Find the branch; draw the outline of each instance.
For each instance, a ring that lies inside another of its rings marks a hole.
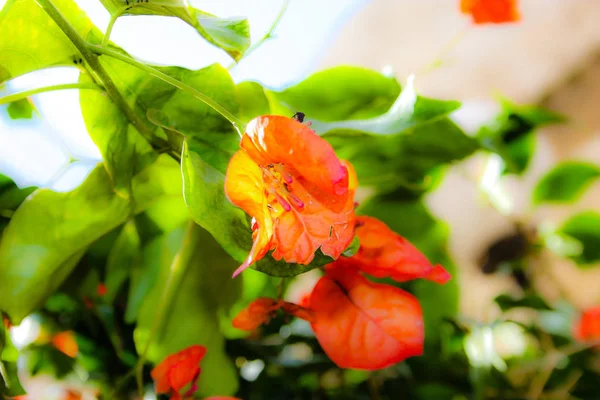
[[[90,51],[117,59],[146,72],[154,76],[196,98],[210,107],[230,122],[241,136],[244,129],[244,124],[234,115],[214,100],[196,89],[158,70],[127,56],[110,49],[94,45],[88,45],[87,47]]]
[[[71,83],[67,84],[62,84],[47,86],[15,93],[2,97],[0,97],[0,105],[17,101],[23,99],[27,98],[33,95],[46,92],[70,89],[82,89],[103,90],[103,88],[98,85],[91,83]]]
[[[36,0],[48,15],[58,26],[77,49],[86,63],[98,77],[104,86],[107,93],[113,101],[121,110],[131,123],[138,131],[154,148],[160,149],[169,148],[168,142],[155,136],[152,129],[136,114],[126,101],[108,74],[100,63],[97,55],[88,49],[89,45],[70,24],[52,2],[51,0]]]

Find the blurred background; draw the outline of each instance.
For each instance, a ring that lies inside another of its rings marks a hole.
[[[600,209],[600,181],[596,181],[574,205],[530,207],[530,192],[543,174],[562,160],[584,160],[600,163],[600,33],[600,1],[522,0],[520,6],[522,21],[514,24],[477,26],[458,11],[457,0],[375,0],[371,1],[315,0],[292,0],[274,33],[274,37],[230,70],[236,82],[253,79],[272,89],[283,89],[321,69],[338,65],[358,65],[381,71],[403,82],[413,73],[417,90],[421,95],[462,101],[463,107],[451,117],[468,132],[474,133],[500,111],[499,95],[519,104],[537,104],[568,117],[568,123],[540,128],[533,160],[523,176],[501,176],[493,173],[494,155],[478,154],[451,168],[440,186],[425,199],[435,216],[448,223],[451,230],[449,248],[459,271],[461,313],[480,322],[492,322],[500,313],[493,300],[499,294],[520,290],[510,274],[483,274],[481,256],[492,243],[516,232],[516,225],[558,224],[579,210]],[[37,186],[66,191],[78,185],[100,159],[99,151],[88,137],[79,109],[77,90],[39,94],[31,98],[37,114],[33,119],[12,120],[4,110],[0,113],[0,173],[11,177],[20,187]],[[134,56],[153,63],[176,65],[197,69],[218,62],[227,67],[232,63],[225,53],[203,41],[189,26],[173,17],[131,16],[118,19],[110,39]],[[536,261],[544,271],[535,277],[535,286],[552,299],[562,293],[578,309],[600,303],[600,268],[580,269],[566,259],[544,252]],[[195,7],[222,17],[241,15],[248,17],[254,42],[268,31],[284,3],[278,0],[190,1]],[[1,90],[9,92],[76,80],[77,71],[58,68],[51,71],[37,72],[13,80]],[[98,0],[77,0],[98,28],[107,27],[109,15]],[[501,206],[493,200],[502,197]]]

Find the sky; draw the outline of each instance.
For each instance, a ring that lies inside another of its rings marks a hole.
[[[37,94],[31,98],[38,112],[31,120],[11,120],[5,111],[6,105],[0,106],[0,173],[10,177],[20,187],[37,186],[59,191],[68,191],[80,184],[101,159],[100,153],[89,137],[79,108],[79,93],[76,89]],[[274,33],[275,37],[268,41],[230,70],[234,81],[254,80],[274,90],[289,86],[314,72],[340,27],[365,4],[368,0],[296,0],[292,0]],[[180,66],[192,69],[199,69],[217,62],[227,67],[233,63],[226,53],[203,40],[192,27],[175,18],[151,16],[127,16],[119,19],[114,26],[110,39],[136,58],[155,64]],[[214,0],[210,1],[191,1],[192,6],[221,17],[244,16],[249,19],[252,42],[259,40],[269,29],[283,5],[283,0]],[[35,72],[10,80],[0,92],[0,96],[18,91],[62,83],[77,82],[78,72],[75,68],[60,67]],[[109,15],[99,0],[77,0],[77,4],[84,10],[95,25],[104,31],[109,21]]]

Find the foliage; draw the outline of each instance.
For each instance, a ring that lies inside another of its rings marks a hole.
[[[472,138],[447,117],[461,104],[418,96],[411,76],[403,88],[396,79],[363,68],[342,66],[318,72],[284,90],[269,89],[256,82],[234,83],[227,69],[217,64],[196,70],[172,66],[152,66],[135,59],[108,39],[116,19],[129,15],[171,16],[185,21],[201,36],[239,62],[251,49],[247,19],[215,17],[177,0],[136,2],[101,0],[111,16],[109,31],[103,34],[71,0],[9,0],[0,12],[0,83],[46,67],[65,66],[77,70],[80,105],[86,127],[103,158],[80,186],[64,194],[41,188],[18,188],[8,177],[0,176],[0,388],[1,397],[24,394],[16,369],[24,364],[27,375],[47,374],[66,381],[82,370],[100,398],[125,399],[148,390],[154,380],[156,392],[179,396],[237,396],[244,399],[275,398],[530,398],[535,391],[565,393],[588,399],[596,395],[597,355],[593,350],[594,322],[584,318],[586,337],[572,337],[573,309],[539,294],[530,283],[531,259],[548,248],[588,269],[600,262],[600,215],[592,209],[569,217],[560,227],[544,231],[521,225],[488,249],[481,269],[486,273],[510,271],[523,293],[495,298],[504,318],[486,325],[459,316],[459,270],[448,253],[450,229],[430,212],[426,201],[447,168],[482,150],[497,154],[504,162],[504,173],[523,174],[531,160],[538,126],[563,121],[562,117],[538,107],[516,105],[502,100],[503,112]],[[573,161],[558,165],[540,180],[531,197],[534,205],[574,202],[600,175],[598,165]],[[461,2],[476,23],[514,21],[519,17],[514,3],[487,22],[481,2]],[[35,109],[35,92],[8,96],[10,118],[30,118]],[[38,325],[38,335],[23,348],[10,340],[21,328]],[[513,309],[527,309],[537,317],[523,325],[508,321]],[[487,347],[487,338],[506,338],[523,346],[506,350]],[[553,366],[539,390],[529,378],[541,371],[537,366]],[[310,270],[317,283],[314,288],[302,283]],[[293,285],[302,285],[302,299],[293,299]]]

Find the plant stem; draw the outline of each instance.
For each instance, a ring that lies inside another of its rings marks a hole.
[[[234,115],[214,100],[196,89],[158,70],[127,56],[110,49],[88,44],[88,49],[93,52],[111,57],[117,59],[148,73],[166,82],[203,102],[217,112],[231,123],[241,136],[244,129],[243,122]]]
[[[23,91],[11,94],[0,98],[0,105],[20,100],[36,94],[52,91],[64,90],[69,89],[84,89],[103,90],[103,88],[98,85],[91,83],[70,83],[68,84],[61,84],[49,86],[42,87],[34,89]]]
[[[121,94],[112,80],[100,63],[97,55],[89,49],[89,45],[70,24],[52,2],[51,0],[36,0],[48,15],[58,26],[77,49],[87,64],[94,72],[100,80],[109,96],[138,131],[154,148],[163,149],[168,147],[168,143],[162,139],[154,136],[153,131],[134,111],[129,105]]]
[[[246,52],[244,53],[244,57],[248,56],[253,52],[265,42],[274,37],[273,33],[277,26],[278,26],[290,3],[290,0],[284,0],[283,5],[281,9],[270,28],[262,38],[258,41],[250,46]],[[238,63],[234,62],[227,67],[228,70],[235,66]]]
[[[153,323],[145,345],[136,364],[136,380],[140,396],[143,397],[143,379],[142,374],[144,365],[150,345],[161,328],[165,317],[184,277],[190,259],[193,254],[196,235],[199,231],[197,226],[193,221],[189,221],[187,229],[183,241],[171,264],[170,269],[161,300],[156,311],[156,317]]]

